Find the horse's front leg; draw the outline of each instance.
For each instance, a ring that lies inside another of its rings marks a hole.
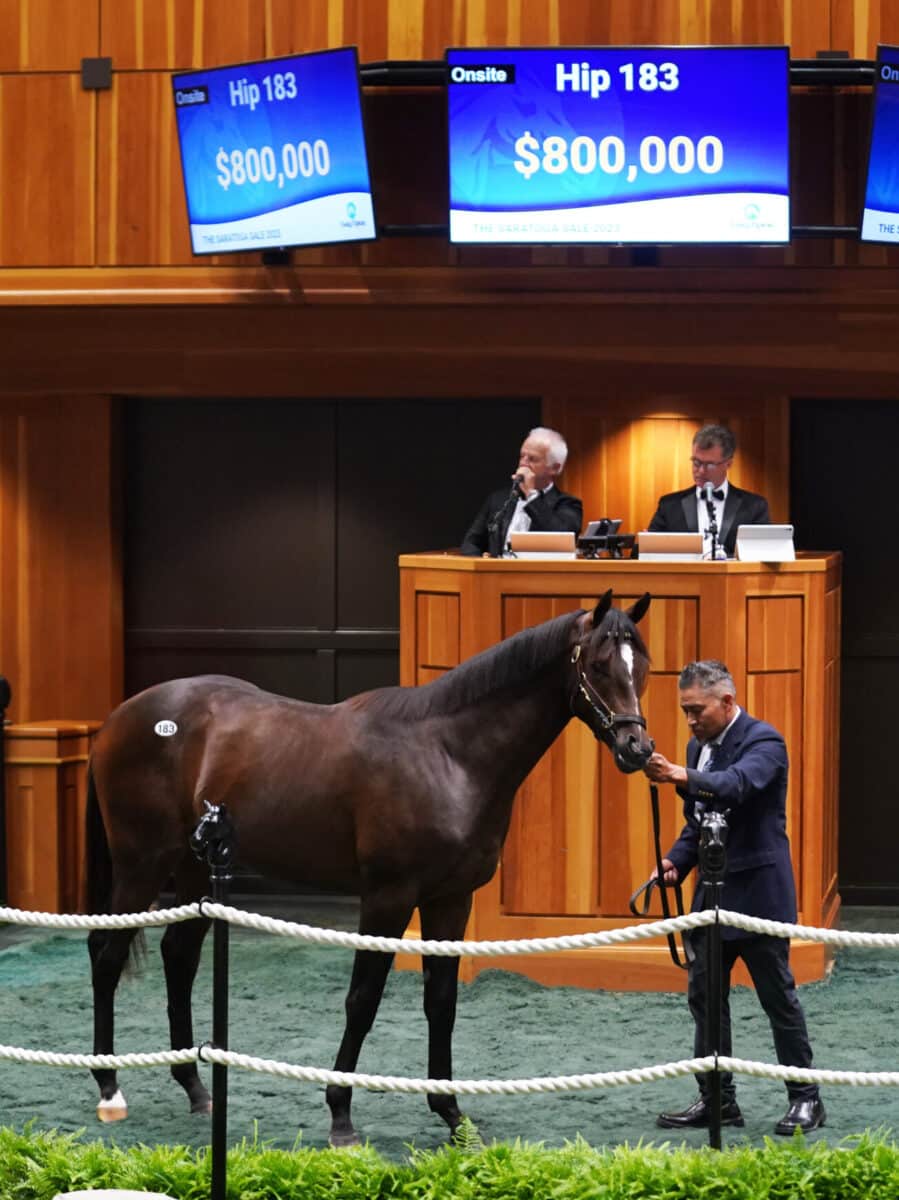
[[[423,957],[424,989],[424,1009],[428,1024],[428,1077],[434,1079],[452,1079],[452,1035],[455,1021],[458,985],[459,957],[431,956]],[[458,940],[463,939],[472,901],[470,894],[420,906],[422,938],[437,940]],[[445,1121],[453,1136],[464,1117],[454,1095],[428,1094],[428,1101],[430,1109]]]
[[[352,975],[345,1003],[346,1025],[334,1066],[335,1071],[352,1072],[356,1067],[363,1043],[373,1023],[394,955],[370,951],[356,951]],[[379,894],[362,898],[359,933],[401,938],[414,909],[414,899],[405,895]],[[359,1144],[360,1139],[354,1128],[350,1115],[352,1091],[350,1087],[331,1084],[326,1087],[326,1100],[331,1112],[332,1121],[329,1139],[331,1146],[339,1148]]]

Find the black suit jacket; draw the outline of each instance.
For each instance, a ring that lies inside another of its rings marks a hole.
[[[775,728],[742,712],[718,748],[709,770],[695,770],[701,748],[695,737],[687,744],[687,783],[676,788],[684,801],[685,826],[668,855],[682,880],[698,862],[701,813],[709,807],[726,813],[729,828],[722,908],[766,919],[790,922],[796,921],[796,892],[786,828],[786,799],[788,775],[788,758],[784,739]],[[693,912],[707,908],[704,885],[700,879],[693,899]],[[723,926],[723,937],[732,939],[748,935],[732,926]]]
[[[507,538],[507,533],[516,505],[511,499],[511,488],[503,488],[491,493],[485,501],[465,535],[460,552],[466,555],[481,555],[486,552],[496,555],[502,554]],[[561,532],[570,531],[578,535],[582,522],[582,502],[578,497],[564,493],[555,484],[548,492],[540,494],[524,506],[531,520],[531,529],[535,531]]]
[[[767,501],[763,496],[738,488],[728,482],[728,487],[719,539],[728,556],[734,556],[737,529],[740,524],[770,524],[770,519]],[[649,530],[655,532],[699,532],[695,486],[684,490],[664,495],[659,500],[656,512],[649,525]]]

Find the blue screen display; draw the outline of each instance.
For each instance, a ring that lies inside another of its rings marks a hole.
[[[867,176],[860,236],[863,241],[899,243],[899,47],[879,46],[876,64],[872,122]]]
[[[192,245],[195,254],[214,253],[372,239],[376,234],[362,117],[356,49],[342,49],[176,75],[172,81]]]
[[[459,243],[782,242],[789,241],[789,52],[787,47],[558,48],[454,49],[447,50],[450,178],[450,238]]]

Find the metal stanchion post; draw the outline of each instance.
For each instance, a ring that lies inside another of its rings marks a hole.
[[[725,814],[709,809],[702,817],[699,856],[701,874],[705,891],[706,907],[716,909],[716,921],[707,929],[707,1012],[706,1016],[707,1052],[716,1056],[716,1069],[711,1073],[710,1090],[709,1146],[721,1150],[721,1078],[717,1063],[721,1040],[722,989],[722,949],[721,926],[717,914],[721,906],[726,865],[726,843],[728,828]]]
[[[209,864],[213,901],[223,904],[228,903],[234,853],[235,830],[225,807],[206,804],[206,810],[190,840],[195,854]],[[228,1086],[227,1066],[213,1063],[211,1156],[212,1160],[211,1200],[226,1200],[227,1118]],[[226,921],[213,919],[213,1045],[220,1049],[228,1049],[229,957],[229,927]]]

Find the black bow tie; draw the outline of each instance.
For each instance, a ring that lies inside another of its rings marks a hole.
[[[717,489],[712,492],[713,498],[717,501],[723,501],[725,497],[725,492],[721,489]],[[699,499],[705,499],[706,495],[704,490],[701,490],[699,494]]]

